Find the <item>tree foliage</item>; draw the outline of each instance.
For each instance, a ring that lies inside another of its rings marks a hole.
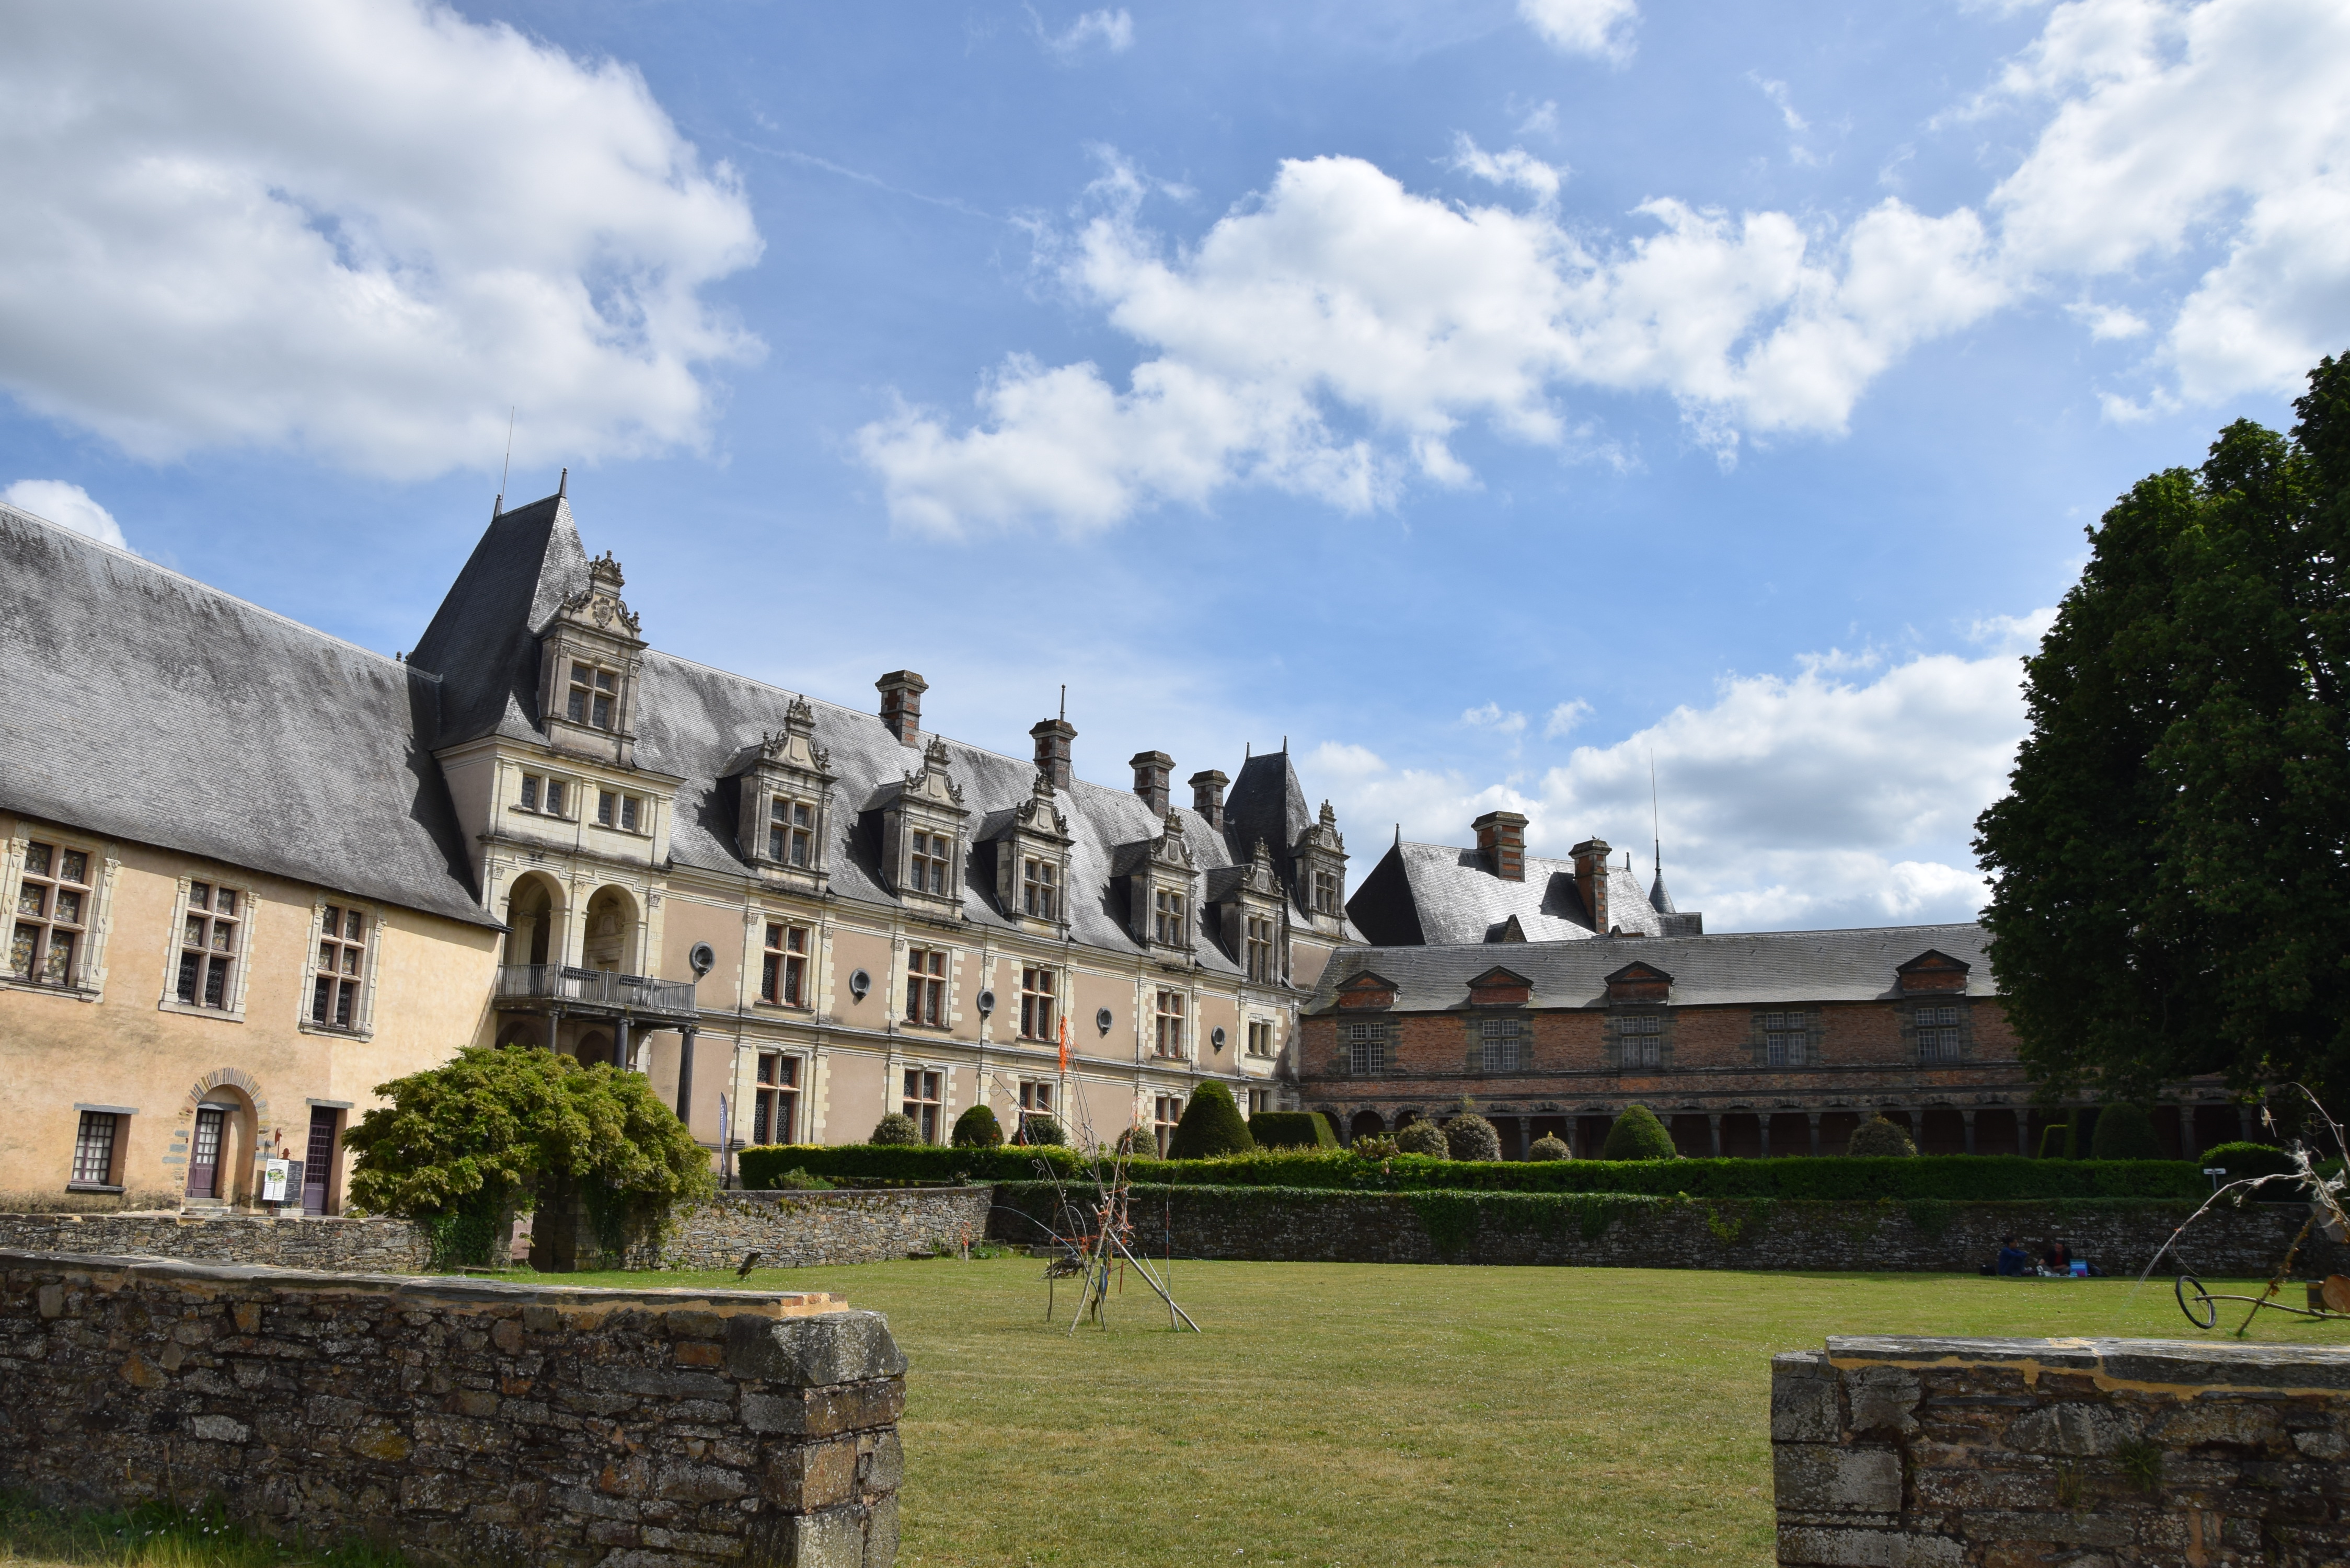
[[[1664,1159],[1675,1158],[1677,1152],[1669,1132],[1648,1106],[1637,1103],[1627,1106],[1612,1125],[1603,1148],[1604,1158],[1613,1161]]]
[[[1527,1154],[1527,1159],[1536,1161],[1555,1161],[1566,1160],[1572,1158],[1572,1151],[1566,1142],[1554,1135],[1545,1135],[1531,1143]]]
[[[2026,670],[2031,732],[2019,752],[2009,794],[1979,818],[1976,849],[1993,887],[1982,920],[1994,939],[1991,958],[2028,1068],[2045,1085],[2140,1102],[2192,1074],[2223,1073],[2241,1089],[2290,1078],[2339,1089],[2350,1077],[2344,1028],[2350,1005],[2350,358],[2318,365],[2289,439],[2244,421],[2223,429],[2199,470],[2173,469],[2141,480],[2091,531],[2091,560]]]
[[[992,1108],[984,1105],[974,1105],[962,1113],[953,1127],[951,1141],[954,1147],[992,1148],[1003,1145],[1003,1136],[1000,1124]]]
[[[1393,1142],[1398,1153],[1422,1155],[1438,1158],[1450,1158],[1450,1145],[1441,1127],[1430,1120],[1417,1119],[1398,1128],[1393,1135]]]
[[[660,1208],[709,1196],[716,1189],[709,1157],[642,1076],[535,1047],[468,1047],[447,1064],[376,1086],[388,1104],[369,1111],[343,1139],[354,1153],[348,1193],[356,1209],[417,1219],[528,1211],[574,1189],[634,1208]]]
[[[1203,1158],[1250,1152],[1255,1147],[1253,1139],[1228,1088],[1213,1080],[1199,1083],[1170,1139],[1168,1153],[1170,1158]]]
[[[1465,1108],[1444,1125],[1444,1131],[1451,1158],[1458,1160],[1492,1161],[1502,1158],[1498,1132],[1489,1120]]]
[[[919,1126],[911,1118],[901,1112],[889,1112],[877,1122],[868,1140],[871,1144],[879,1146],[915,1146],[923,1142]]]
[[[2154,1123],[2146,1108],[2135,1104],[2121,1103],[2106,1106],[2099,1111],[2091,1141],[2092,1158],[2100,1160],[2158,1159],[2165,1157]]]
[[[1899,1126],[1878,1115],[1872,1115],[1856,1128],[1846,1144],[1846,1157],[1916,1158],[1918,1151],[1910,1135]]]

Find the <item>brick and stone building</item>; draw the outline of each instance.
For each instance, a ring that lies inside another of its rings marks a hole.
[[[1348,940],[1346,846],[1331,810],[1310,810],[1284,751],[1191,774],[1189,805],[1172,799],[1175,761],[1156,750],[1134,756],[1130,789],[1080,780],[1066,715],[1041,720],[1016,757],[924,729],[921,674],[883,674],[874,711],[856,711],[664,653],[626,602],[619,563],[588,556],[564,493],[496,514],[411,653],[388,660],[20,512],[1,508],[0,898],[15,918],[0,995],[0,1054],[17,1092],[0,1130],[0,1208],[255,1203],[274,1156],[288,1159],[292,1206],[340,1207],[339,1133],[381,1083],[474,1044],[529,1043],[643,1071],[704,1142],[863,1141],[884,1113],[901,1110],[941,1142],[962,1108],[987,1103],[1006,1125],[1047,1111],[1081,1137],[1172,1122],[1198,1081],[1223,1079],[1246,1109],[1290,1103],[1296,1016],[1331,951]]]

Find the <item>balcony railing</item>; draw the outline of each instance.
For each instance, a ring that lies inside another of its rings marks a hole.
[[[692,982],[667,981],[611,971],[557,965],[505,965],[499,971],[498,995],[501,1000],[536,1000],[633,1013],[691,1016],[696,1011],[695,988]]]

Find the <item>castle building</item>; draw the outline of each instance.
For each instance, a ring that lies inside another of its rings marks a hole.
[[[1677,910],[1659,867],[1648,892],[1606,841],[1585,840],[1562,862],[1526,854],[1523,815],[1493,811],[1472,823],[1473,849],[1397,842],[1362,880],[1348,912],[1367,940],[1330,963],[1303,1019],[1298,1092],[1349,1138],[1451,1115],[1464,1100],[1494,1123],[1511,1158],[1544,1135],[1559,1137],[1577,1158],[1597,1158],[1615,1118],[1635,1102],[1659,1114],[1684,1156],[1837,1154],[1863,1118],[1876,1113],[1907,1126],[1923,1153],[2036,1154],[2045,1127],[2086,1106],[2040,1096],[2022,1065],[1988,961],[1986,932],[1974,923],[1818,931],[1704,934],[1701,914]],[[2183,1157],[2251,1133],[2249,1114],[2213,1079],[2183,1086],[2155,1125],[2168,1152]]]
[[[343,1201],[339,1135],[384,1082],[475,1044],[531,1044],[642,1072],[706,1146],[863,1140],[889,1111],[941,1142],[964,1107],[987,1104],[1007,1127],[1044,1112],[1081,1137],[1171,1126],[1198,1082],[1223,1080],[1248,1111],[1293,1103],[1297,1019],[1330,954],[1348,940],[1347,849],[1329,805],[1310,811],[1284,750],[1190,775],[1191,804],[1173,800],[1174,759],[1155,750],[1131,758],[1131,789],[1077,779],[1066,716],[1038,722],[1028,757],[997,753],[924,730],[920,674],[883,674],[875,711],[856,711],[683,659],[650,645],[610,554],[590,560],[564,493],[496,514],[411,654],[389,660],[23,513],[0,507],[0,662],[12,695],[0,724],[0,899],[15,917],[0,994],[0,1052],[19,1093],[0,1130],[0,1207],[42,1209],[255,1204],[280,1158],[287,1207],[333,1213]]]

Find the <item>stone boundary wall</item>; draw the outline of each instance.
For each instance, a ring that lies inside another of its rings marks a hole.
[[[942,1241],[951,1246],[985,1239],[993,1189],[984,1185],[955,1188],[816,1191],[724,1191],[710,1203],[681,1214],[660,1250],[660,1267],[677,1269],[738,1268],[747,1253],[756,1250],[763,1268],[862,1263],[902,1258]]]
[[[1378,1193],[1269,1188],[1135,1188],[1132,1208],[1139,1248],[1201,1259],[1688,1268],[1779,1271],[1973,1272],[1994,1260],[2002,1237],[2015,1233],[2034,1254],[2057,1239],[2110,1274],[2137,1273],[2195,1209],[2186,1202],[2124,1199],[1968,1203],[1920,1200],[1872,1203],[1463,1192]],[[2158,1272],[2163,1279],[2183,1271],[2220,1278],[2270,1275],[2282,1261],[2308,1213],[2302,1204],[2258,1204],[2206,1214]],[[1039,1182],[999,1185],[991,1233],[1014,1242],[1043,1242],[1058,1200],[1053,1186]],[[2350,1272],[2350,1250],[2314,1236],[2298,1255],[2296,1273]]]
[[[330,1541],[365,1533],[431,1563],[521,1562],[592,1568],[884,1568],[895,1558],[904,1363],[879,1314],[847,1311],[835,1297],[726,1291],[558,1289],[458,1279],[323,1273],[53,1253],[0,1252],[0,1483],[55,1505],[116,1506],[143,1499],[222,1499],[233,1518],[262,1533]]]
[[[417,1226],[397,1219],[302,1218],[239,1213],[201,1218],[168,1213],[48,1213],[0,1214],[0,1251],[154,1256],[226,1264],[255,1264],[368,1272],[416,1272],[428,1265],[430,1241]]]
[[[2210,1342],[1829,1337],[1825,1351],[1778,1355],[1773,1364],[1772,1425],[1779,1552],[1782,1568],[2020,1568],[2041,1564],[2311,1567],[2350,1559],[2350,1346],[2238,1345],[2216,1334]]]

